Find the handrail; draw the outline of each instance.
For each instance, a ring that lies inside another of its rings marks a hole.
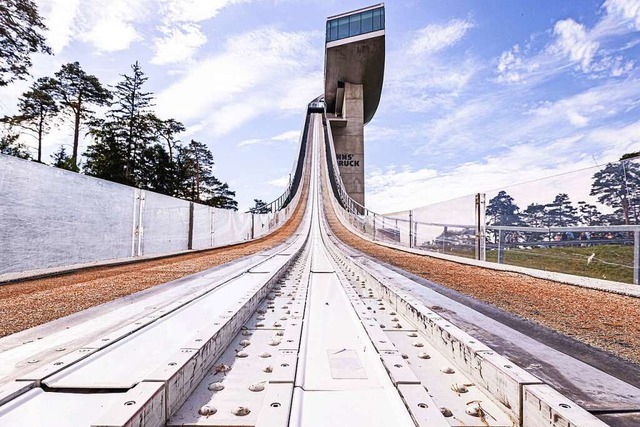
[[[640,225],[621,225],[599,226],[561,226],[539,227],[513,226],[504,226],[488,225],[487,229],[502,231],[527,232],[532,233],[566,232],[594,232],[617,231],[627,232],[640,231]]]
[[[369,214],[380,215],[370,210],[350,197],[344,185],[340,175],[337,163],[334,144],[332,134],[329,130],[329,125],[325,113],[322,120],[324,129],[325,141],[327,148],[327,162],[329,169],[329,177],[335,194],[342,207],[346,209],[347,211],[356,215],[363,215],[368,216]]]
[[[303,131],[300,138],[297,161],[296,161],[293,179],[291,179],[287,187],[279,197],[266,205],[268,208],[268,212],[274,213],[275,212],[283,209],[292,201],[299,189],[304,172],[306,154],[307,152],[309,119],[310,115],[308,111],[305,118],[305,123]]]

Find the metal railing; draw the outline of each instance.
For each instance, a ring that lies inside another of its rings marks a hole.
[[[308,112],[306,115],[304,128],[299,143],[298,154],[295,165],[293,176],[284,192],[276,199],[266,205],[268,212],[274,213],[286,207],[292,200],[299,190],[304,175],[306,154],[308,150],[308,132],[310,115]]]
[[[545,256],[530,250],[538,248],[548,249],[567,247],[587,247],[599,245],[612,245],[633,246],[632,264],[626,263],[617,264],[603,260],[599,260],[590,255],[580,255],[584,260],[584,265],[588,266],[591,261],[607,264],[612,268],[633,270],[632,284],[640,285],[640,225],[583,226],[579,227],[532,227],[487,225],[485,218],[485,193],[478,193],[461,199],[465,204],[464,208],[468,213],[468,222],[424,221],[415,213],[429,206],[398,213],[385,215],[373,211],[358,203],[349,196],[341,179],[337,163],[332,135],[325,117],[323,117],[325,148],[329,179],[335,199],[342,209],[338,212],[348,222],[361,233],[375,241],[385,242],[420,250],[448,254],[487,261],[487,251],[496,258],[495,263],[505,264],[505,251],[520,249],[527,255],[541,257]],[[518,234],[522,237],[518,240],[513,237]],[[562,257],[562,255],[547,255],[551,257]]]

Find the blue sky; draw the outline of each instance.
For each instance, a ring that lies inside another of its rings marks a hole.
[[[386,3],[386,34],[387,52],[384,90],[379,110],[366,130],[367,204],[377,211],[395,211],[616,160],[626,152],[640,150],[640,0],[560,1],[393,0]],[[51,75],[64,63],[78,60],[86,71],[96,75],[105,83],[114,84],[136,59],[149,77],[148,89],[156,93],[156,110],[161,117],[181,120],[189,127],[182,140],[193,138],[208,143],[216,160],[215,174],[237,191],[241,209],[249,206],[254,198],[273,200],[283,189],[293,162],[307,102],[323,91],[324,21],[328,16],[371,4],[360,1],[248,0],[36,0],[49,28],[47,38],[56,56],[35,58],[34,77]],[[0,90],[0,115],[14,112],[17,97],[30,83],[25,81]],[[69,143],[70,124],[63,124],[45,139],[45,159],[61,143]]]

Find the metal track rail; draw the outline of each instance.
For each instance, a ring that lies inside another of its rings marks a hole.
[[[604,426],[602,422],[529,373],[525,371],[429,309],[384,271],[356,261],[351,253],[334,240],[323,216],[322,186],[326,184],[321,152],[323,134],[320,115],[310,116],[313,144],[307,210],[299,231],[284,247],[199,275],[106,312],[95,312],[67,325],[60,321],[44,339],[23,343],[0,341],[0,410],[0,426],[316,426],[550,426]]]

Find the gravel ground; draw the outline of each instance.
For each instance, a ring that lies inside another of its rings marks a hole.
[[[349,232],[337,219],[331,208],[327,210],[330,225],[336,236],[346,244],[380,260],[437,283],[498,307],[509,312],[552,329],[597,348],[602,349],[640,365],[640,299],[548,281],[516,273],[501,272],[408,253],[371,243]]]
[[[15,333],[127,295],[238,259],[275,246],[285,241],[297,228],[303,217],[306,198],[306,189],[296,210],[289,222],[272,234],[258,240],[229,247],[157,260],[147,261],[119,266],[93,268],[79,272],[47,278],[24,281],[0,286],[0,337]]]

